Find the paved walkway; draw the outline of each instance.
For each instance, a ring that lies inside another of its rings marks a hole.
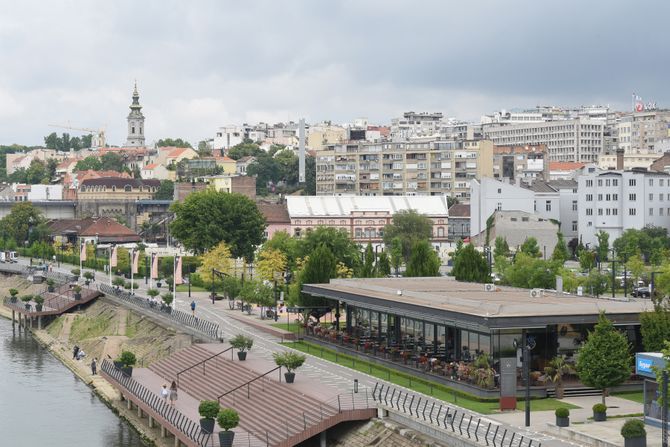
[[[219,324],[224,337],[227,339],[240,333],[254,337],[255,342],[248,359],[257,358],[258,364],[271,365],[273,352],[288,349],[280,344],[282,338],[260,330],[244,323],[243,318],[254,318],[254,323],[271,325],[275,321],[259,319],[257,309],[254,315],[247,317],[240,310],[231,310],[226,301],[218,301],[213,305],[207,292],[192,292],[190,299],[187,292],[178,292],[174,304],[175,308],[189,312],[191,300],[196,300],[196,314]],[[324,384],[324,389],[335,389],[340,393],[348,393],[353,391],[354,378],[359,381],[359,392],[372,389],[376,383],[383,381],[363,373],[338,365],[307,354],[308,360],[298,372],[296,385],[300,386],[300,374]],[[588,422],[593,404],[600,401],[600,397],[565,398],[565,402],[571,403],[581,408],[571,410],[571,429],[602,439],[616,445],[624,445],[619,431],[626,418],[612,419],[603,423]],[[531,426],[527,431],[524,425],[524,411],[518,411],[484,416],[489,419],[510,425],[540,441],[544,447],[558,447],[576,445],[591,445],[558,438],[547,426],[555,422],[554,411],[531,412]],[[608,400],[608,415],[613,416],[617,415],[642,413],[642,404],[611,396]],[[660,445],[660,429],[648,428],[648,446]],[[138,279],[138,294],[144,295],[149,285]],[[95,277],[97,282],[109,283],[109,276],[98,272]],[[62,266],[54,271],[68,272],[73,266]],[[167,292],[167,287],[162,287],[161,293]],[[284,322],[286,318],[285,314],[279,321]]]

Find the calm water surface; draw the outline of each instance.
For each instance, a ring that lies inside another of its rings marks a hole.
[[[143,445],[137,432],[113,413],[93,392],[47,350],[43,348],[28,334],[13,328],[9,320],[0,317],[0,446],[30,447],[35,446],[64,447],[84,446],[89,447],[138,447]]]

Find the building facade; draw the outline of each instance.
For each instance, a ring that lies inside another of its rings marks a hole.
[[[630,171],[610,171],[586,173],[578,178],[578,218],[579,234],[583,244],[597,245],[597,232],[602,231],[609,233],[609,240],[613,241],[621,236],[626,229],[641,229],[649,225],[670,229],[670,174],[637,170]]]
[[[152,199],[160,186],[160,181],[155,179],[142,180],[141,179],[112,177],[105,177],[101,178],[91,178],[81,181],[78,193],[78,200],[96,200],[131,201],[147,199]]]
[[[317,195],[347,195],[380,196],[403,195],[449,195],[467,201],[469,197],[470,180],[493,175],[493,144],[489,141],[420,139],[415,141],[371,143],[362,142],[329,146],[327,150],[316,152],[316,181]]]
[[[536,179],[549,180],[549,164],[546,144],[539,145],[509,146],[495,146],[493,150],[493,177],[510,181],[514,181],[518,178],[525,183],[531,183]]]
[[[665,148],[670,137],[670,111],[666,110],[650,110],[648,111],[633,112],[622,117],[616,125],[616,129],[618,148],[624,149],[625,153],[657,153],[662,152],[661,147]]]
[[[599,155],[604,151],[604,137],[606,122],[602,120],[579,117],[573,119],[525,123],[521,124],[503,124],[493,123],[483,127],[484,137],[492,141],[496,146],[511,145],[533,145],[546,144],[550,161],[591,162],[596,162]]]

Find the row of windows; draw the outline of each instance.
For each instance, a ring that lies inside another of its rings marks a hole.
[[[108,189],[107,186],[102,185],[102,186],[99,185],[95,186],[87,186],[83,187],[83,191],[88,192],[107,192]],[[156,192],[157,188],[155,187],[144,186],[139,188],[139,192],[145,191],[148,192]],[[129,185],[125,185],[122,191],[129,192],[133,192],[133,188]],[[117,190],[116,186],[112,186],[111,189],[112,192],[116,192]]]

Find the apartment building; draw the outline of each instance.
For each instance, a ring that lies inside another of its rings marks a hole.
[[[402,117],[392,119],[391,124],[390,137],[392,141],[397,142],[404,141],[414,137],[421,137],[437,135],[443,116],[441,112],[434,113],[426,112],[415,112],[411,111],[404,113]]]
[[[632,112],[621,117],[615,128],[617,136],[618,148],[624,149],[626,154],[633,153],[657,153],[662,152],[668,148],[670,137],[670,110],[650,110],[648,111]]]
[[[546,144],[550,161],[596,162],[599,155],[603,152],[604,146],[605,121],[580,117],[574,119],[516,124],[490,124],[483,127],[484,136],[498,146],[511,145],[533,145]]]
[[[375,196],[402,195],[449,195],[467,202],[470,194],[470,180],[493,175],[493,145],[490,141],[444,140],[426,138],[400,142],[389,142],[373,143],[361,142],[331,145],[325,150],[316,152],[316,177],[317,195],[352,195]]]
[[[584,173],[578,179],[578,224],[579,234],[584,244],[597,245],[596,234],[601,230],[609,233],[611,242],[617,239],[627,229],[641,229],[649,225],[670,229],[670,174],[640,170],[596,172]]]
[[[573,180],[561,180],[548,182],[539,180],[534,182],[530,185],[512,184],[491,178],[483,178],[472,182],[471,189],[470,216],[470,235],[475,236],[486,230],[486,221],[495,211],[517,211],[536,215],[540,218],[560,223],[561,230],[567,240],[578,236],[578,204],[577,183]]]
[[[549,180],[549,164],[546,144],[538,145],[508,146],[495,146],[493,150],[493,177],[510,181],[514,181],[518,178],[525,183],[531,183],[536,179]]]

